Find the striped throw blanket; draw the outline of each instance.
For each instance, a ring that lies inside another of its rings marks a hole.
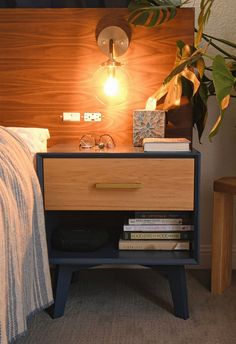
[[[20,138],[10,131],[0,126],[0,285],[0,344],[10,343],[27,330],[27,321],[29,317],[37,311],[47,307],[53,302],[46,244],[44,219],[43,204],[39,185],[32,161],[32,157],[29,151]]]

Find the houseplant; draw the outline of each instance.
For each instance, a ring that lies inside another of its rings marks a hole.
[[[210,132],[209,135],[210,140],[219,130],[226,109],[229,105],[231,97],[236,97],[232,94],[236,89],[236,44],[217,37],[211,36],[204,32],[205,25],[209,19],[215,0],[201,0],[200,5],[200,12],[198,18],[194,45],[188,45],[181,41],[176,41],[177,47],[175,64],[170,74],[164,79],[162,86],[147,100],[146,109],[155,109],[157,102],[163,101],[163,109],[168,110],[176,107],[180,105],[181,96],[187,96],[192,104],[193,110],[193,124],[198,128],[199,141],[204,130],[207,117],[207,101],[210,96],[216,96],[219,106],[219,113],[216,122]],[[130,14],[128,19],[131,24],[145,26],[150,28],[163,23],[174,18],[178,8],[187,3],[190,4],[191,0],[132,0],[129,5]],[[208,48],[211,46],[217,50],[214,55],[210,54]],[[227,50],[231,49],[232,53]]]

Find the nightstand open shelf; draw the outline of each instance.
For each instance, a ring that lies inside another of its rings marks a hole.
[[[198,216],[200,155],[197,151],[172,153],[146,153],[134,148],[134,149],[110,151],[70,151],[53,149],[52,152],[37,154],[37,171],[44,197],[49,257],[50,264],[55,265],[58,273],[55,287],[55,304],[52,317],[58,317],[63,315],[72,274],[81,269],[101,265],[140,265],[159,269],[166,274],[169,281],[174,307],[174,314],[184,319],[188,318],[188,308],[185,269],[185,265],[193,265],[198,263],[199,255],[199,243]],[[138,251],[118,250],[118,239],[124,224],[129,217],[133,217],[136,211],[178,212],[189,216],[191,223],[194,227],[194,233],[190,251]],[[68,252],[56,250],[51,246],[51,236],[54,229],[62,222],[68,226],[75,220],[78,225],[85,220],[101,229],[102,223],[111,228],[111,237],[109,242],[98,250],[90,252]],[[113,188],[107,189],[107,185]]]
[[[194,231],[195,238],[193,237],[191,250],[187,251],[170,251],[120,250],[118,248],[118,241],[123,230],[123,225],[131,218],[135,218],[135,212],[127,211],[115,211],[111,212],[103,211],[66,211],[62,212],[52,211],[46,211],[47,235],[50,263],[55,265],[60,264],[68,265],[72,264],[85,265],[94,265],[107,264],[118,265],[123,264],[146,265],[151,265],[157,261],[162,265],[189,265],[198,263],[197,251],[192,247],[197,240],[197,231]],[[52,247],[51,240],[52,233],[60,223],[67,224],[69,228],[73,223],[73,227],[87,226],[99,229],[105,227],[110,234],[110,240],[102,247],[96,250],[89,252],[69,252],[58,250]],[[188,223],[194,225],[194,212],[188,212],[174,211],[178,216],[188,218]],[[172,213],[171,211],[165,212],[160,213]]]

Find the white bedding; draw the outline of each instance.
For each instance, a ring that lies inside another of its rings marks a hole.
[[[42,128],[35,128],[15,127],[7,127],[7,128],[21,137],[26,145],[27,145],[29,149],[32,154],[33,155],[38,152],[43,152],[47,151],[47,141],[50,137],[50,134],[48,129]]]
[[[27,321],[28,317],[37,311],[47,307],[53,302],[50,277],[45,232],[43,202],[39,184],[32,162],[32,157],[27,147],[22,140],[11,131],[0,126],[0,279],[1,283],[0,292],[0,343],[3,344],[9,343],[27,330]]]

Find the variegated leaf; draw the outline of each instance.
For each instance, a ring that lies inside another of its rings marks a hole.
[[[169,82],[168,86],[168,90],[164,103],[163,109],[166,110],[180,106],[182,93],[182,88],[181,77],[178,75],[177,75]]]

